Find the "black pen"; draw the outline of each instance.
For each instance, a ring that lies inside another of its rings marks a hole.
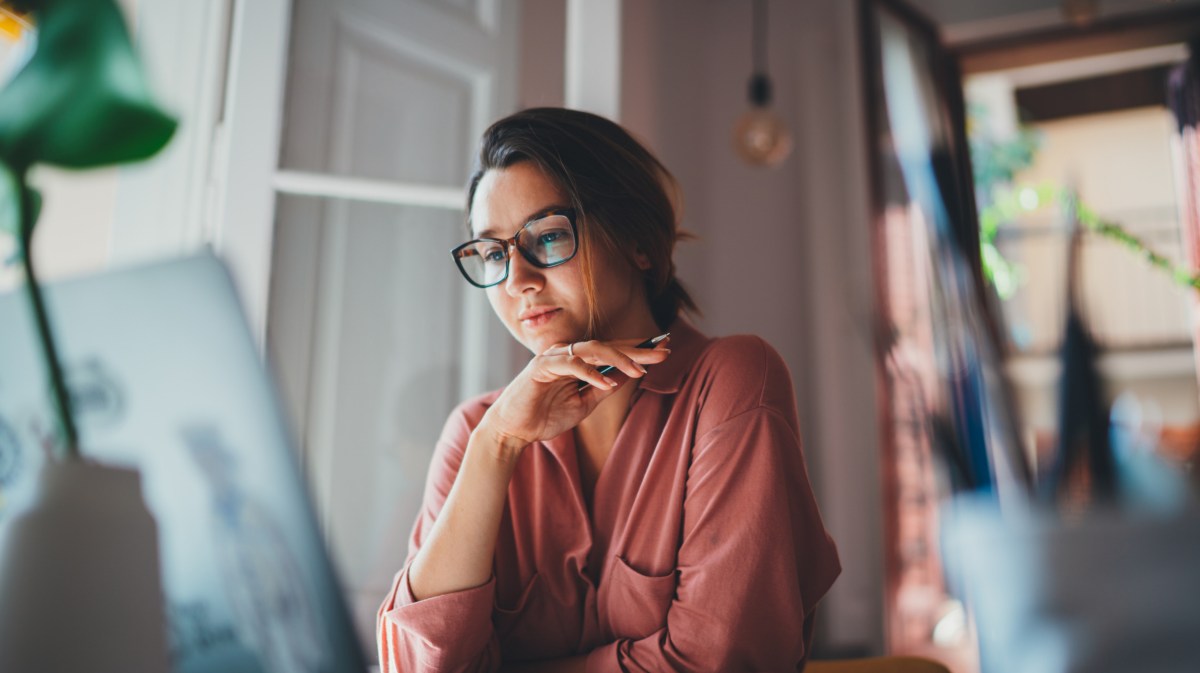
[[[640,349],[652,349],[665,339],[671,334],[668,332],[639,343],[634,347]],[[605,375],[618,368],[613,365],[605,365],[597,370],[599,374]],[[578,388],[580,390],[592,384],[586,381],[579,381]]]

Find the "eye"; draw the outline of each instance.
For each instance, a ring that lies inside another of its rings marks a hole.
[[[486,241],[479,241],[470,249],[472,253],[478,257],[481,263],[488,264],[504,263],[507,257],[505,247],[494,242]]]
[[[562,242],[565,239],[569,236],[569,232],[559,229],[561,230],[552,230],[543,232],[538,235],[537,239],[538,245],[547,246]]]

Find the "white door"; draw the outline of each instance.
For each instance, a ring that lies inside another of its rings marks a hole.
[[[446,415],[463,397],[503,385],[511,371],[509,339],[489,310],[482,292],[462,282],[448,252],[465,238],[464,190],[477,140],[487,124],[514,109],[519,3],[503,0],[294,0],[281,153],[267,335],[268,355],[275,365],[295,427],[300,428],[305,468],[315,492],[319,518],[328,537],[365,644],[374,652],[373,615],[406,554],[408,533],[418,509],[427,465]]]

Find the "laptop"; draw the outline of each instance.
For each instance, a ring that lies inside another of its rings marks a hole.
[[[216,256],[206,254],[47,285],[45,292],[73,399],[83,455],[89,460],[140,470],[145,503],[157,522],[170,656],[176,673],[364,673],[366,662],[321,535],[274,387],[259,358],[229,274]],[[26,298],[17,292],[0,296],[0,546],[7,522],[32,499],[44,456],[41,435],[51,425],[50,396]]]

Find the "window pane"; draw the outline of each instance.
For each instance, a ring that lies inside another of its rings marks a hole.
[[[408,536],[420,503],[427,466],[447,413],[467,395],[461,374],[465,358],[479,343],[490,344],[495,352],[484,354],[485,361],[501,361],[507,350],[507,337],[481,335],[474,321],[482,317],[485,330],[498,330],[499,322],[490,316],[483,291],[469,286],[456,269],[449,251],[467,237],[460,212],[416,207],[403,207],[309,197],[283,196],[279,198],[267,351],[276,368],[304,450],[303,461],[365,644],[373,642],[373,614],[405,556]]]

